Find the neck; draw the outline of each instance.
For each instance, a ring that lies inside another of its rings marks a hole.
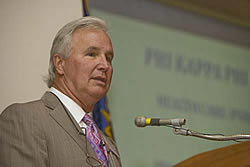
[[[92,112],[94,107],[94,104],[98,101],[93,101],[93,102],[89,100],[84,100],[76,97],[72,92],[67,86],[60,86],[59,84],[55,83],[53,85],[54,89],[55,88],[70,98],[75,102],[87,113]],[[87,99],[91,99],[89,98],[84,98]]]

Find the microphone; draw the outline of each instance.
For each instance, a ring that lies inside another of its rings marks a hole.
[[[180,126],[185,125],[186,121],[185,119],[168,119],[152,118],[148,118],[143,116],[139,116],[135,118],[135,124],[137,127],[154,126],[167,126],[165,125]]]

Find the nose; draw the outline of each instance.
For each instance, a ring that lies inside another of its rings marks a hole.
[[[105,55],[103,55],[99,57],[98,71],[99,70],[100,70],[104,72],[105,72],[110,68],[110,64],[107,60]]]

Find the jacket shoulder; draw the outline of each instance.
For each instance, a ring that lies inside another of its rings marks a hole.
[[[43,110],[44,106],[42,100],[36,100],[34,101],[33,101],[25,103],[16,103],[12,104],[5,109],[4,110],[1,114],[1,117],[5,117],[20,116],[20,115],[24,116],[28,114],[34,114],[39,111]]]

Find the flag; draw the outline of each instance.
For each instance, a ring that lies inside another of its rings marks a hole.
[[[98,127],[105,135],[114,139],[111,124],[109,110],[108,111],[106,96],[102,97],[95,105],[92,113],[93,117],[93,118]],[[87,0],[82,0],[83,10],[83,16],[89,16],[89,13]]]
[[[82,0],[83,10],[83,16],[89,16],[88,3],[88,1],[86,0]]]
[[[111,137],[113,139],[114,139],[111,124],[109,111],[107,105],[106,96],[103,96],[95,105],[92,114],[93,114],[93,118],[97,125],[99,129],[103,131],[105,135]]]

